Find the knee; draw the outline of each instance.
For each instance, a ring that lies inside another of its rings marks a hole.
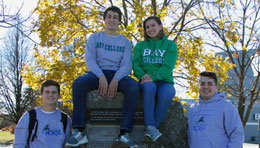
[[[173,98],[175,96],[176,92],[174,86],[170,85],[164,85],[158,89],[158,97],[165,98],[165,99],[169,98]]]
[[[160,93],[157,95],[158,101],[161,100],[159,101],[166,102],[171,102],[175,95],[175,92],[163,92],[165,93]]]
[[[131,95],[129,94],[134,95],[139,95],[140,88],[139,83],[137,83],[134,79],[130,78],[126,78],[122,80],[119,86],[119,88],[124,94]]]
[[[135,81],[134,81],[130,83],[129,83],[128,87],[128,91],[131,93],[139,93],[140,89],[140,88],[139,84]]]
[[[82,76],[78,77],[75,79],[74,79],[72,87],[74,88],[77,87],[81,87],[82,84],[80,83],[82,82],[80,77]]]
[[[77,87],[84,87],[88,80],[87,74],[84,74],[80,76],[75,79],[74,78],[73,85],[73,89],[75,87],[79,88]]]
[[[153,82],[146,82],[142,84],[141,85],[142,91],[146,92],[147,90],[147,92],[156,91],[156,84]]]

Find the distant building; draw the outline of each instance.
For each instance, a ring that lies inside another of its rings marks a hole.
[[[260,117],[260,95],[259,98],[254,104],[250,113],[249,118],[246,125],[244,129],[245,131],[245,142],[252,143],[258,143],[259,141],[258,121]],[[257,53],[257,50],[250,50],[247,55],[245,59],[247,60],[248,58],[253,59],[250,67],[246,67],[248,68],[245,78],[244,84],[243,84],[245,89],[244,94],[249,94],[256,76],[258,71],[260,70],[260,62],[259,53]],[[236,87],[239,81],[236,77],[235,74],[234,69],[230,70],[228,74],[230,79],[224,83]],[[238,105],[238,98],[232,96],[228,98],[236,107],[237,109]],[[236,54],[238,60],[242,60],[241,55],[242,51],[238,51]],[[221,54],[224,58],[228,56],[226,52],[221,52],[217,54]],[[245,109],[247,109],[249,103],[249,99],[246,99],[245,105]],[[238,63],[236,59],[235,63],[238,67]],[[224,92],[227,97],[228,94],[229,93],[225,92]],[[260,88],[260,83],[259,86]]]
[[[245,135],[245,142],[250,143],[258,143],[259,141],[258,121],[260,117],[260,99],[258,99],[255,103],[252,109],[251,110],[249,117],[249,118],[244,129]],[[233,104],[237,107],[237,102],[238,104],[237,99],[234,101],[232,101],[236,103],[236,104]],[[248,104],[247,102],[249,102],[250,101],[246,101],[246,105],[246,109]]]

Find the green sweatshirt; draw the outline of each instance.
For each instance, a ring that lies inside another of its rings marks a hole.
[[[134,74],[138,79],[142,79],[142,77],[146,74],[150,75],[153,81],[165,81],[174,84],[173,78],[173,74],[172,72],[175,66],[177,58],[177,44],[174,42],[170,40],[169,41],[165,35],[162,39],[155,40],[151,38],[150,38],[146,41],[141,41],[137,43],[134,49],[133,64],[133,68]]]

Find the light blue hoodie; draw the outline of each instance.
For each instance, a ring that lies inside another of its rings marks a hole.
[[[241,148],[244,141],[244,133],[242,124],[239,116],[237,111],[233,105],[229,102],[224,99],[223,93],[217,92],[213,97],[206,101],[202,101],[201,96],[199,102],[193,103],[190,108],[188,114],[188,120],[189,128],[188,132],[189,140],[189,144],[190,148]]]
[[[30,148],[64,148],[65,144],[69,139],[71,135],[71,130],[70,132],[71,124],[71,120],[68,116],[67,123],[66,133],[65,134],[63,130],[63,125],[61,121],[62,117],[61,116],[61,112],[58,108],[53,112],[49,113],[41,111],[43,110],[39,107],[35,107],[38,124],[37,134],[33,142],[30,141],[29,146],[30,144]],[[15,129],[15,134],[14,147],[17,148],[25,148],[27,144],[28,133],[29,117],[29,112],[25,112],[21,118],[20,119]],[[35,132],[35,128],[32,132],[33,133]]]

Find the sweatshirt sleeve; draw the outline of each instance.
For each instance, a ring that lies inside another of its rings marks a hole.
[[[139,43],[137,43],[134,49],[133,61],[133,65],[134,77],[135,75],[138,79],[142,79],[142,77],[146,74],[141,65],[142,61],[142,56],[141,52],[142,50],[140,45],[140,41]]]
[[[175,67],[176,62],[177,58],[177,44],[175,42],[171,42],[169,45],[164,58],[162,65],[158,70],[153,72],[152,75],[152,80],[154,81],[159,80],[163,80],[165,75],[167,78],[170,72],[171,73]]]
[[[28,132],[29,118],[29,114],[27,111],[20,119],[15,129],[15,133],[14,146],[16,148],[25,148],[27,145]]]
[[[225,116],[224,120],[225,128],[227,134],[229,138],[228,148],[241,148],[243,144],[244,140],[244,133],[242,123],[238,113],[234,106],[231,103],[228,108],[225,112]]]
[[[119,80],[124,77],[130,74],[132,69],[132,46],[129,40],[127,38],[124,52],[122,59],[120,63],[120,67],[117,72],[116,72],[114,77],[118,79]]]
[[[95,34],[92,34],[89,38],[86,44],[85,59],[86,65],[88,69],[92,72],[98,77],[101,77],[99,76],[104,75],[102,71],[98,65],[97,66],[96,58],[97,60],[96,45]]]

